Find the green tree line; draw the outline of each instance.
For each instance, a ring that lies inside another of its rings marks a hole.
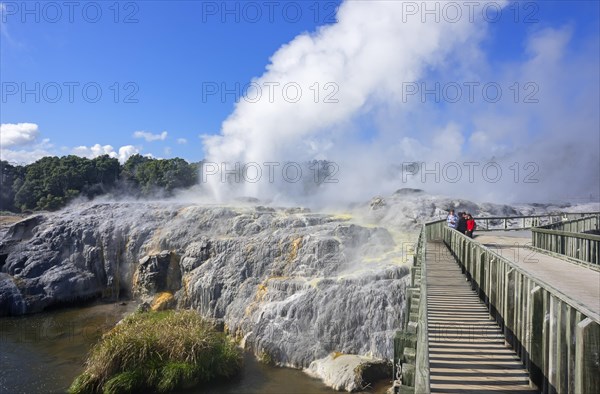
[[[37,210],[55,210],[65,206],[68,202],[77,197],[93,198],[106,193],[131,194],[138,196],[147,196],[154,193],[171,194],[174,189],[189,187],[197,183],[201,163],[189,163],[182,158],[166,159],[153,159],[136,154],[132,156],[122,165],[114,158],[105,155],[90,159],[72,155],[61,157],[45,157],[31,164],[23,166],[16,166],[4,161],[0,161],[0,210],[18,212]]]

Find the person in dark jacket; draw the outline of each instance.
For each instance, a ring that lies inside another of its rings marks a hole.
[[[466,212],[460,212],[459,215],[459,219],[457,225],[456,230],[462,233],[464,235],[467,229]]]

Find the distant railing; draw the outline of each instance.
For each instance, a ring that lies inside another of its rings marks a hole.
[[[477,224],[477,231],[517,230],[523,230],[548,225],[557,224],[572,219],[580,218],[591,215],[598,215],[598,212],[585,212],[581,213],[553,213],[541,215],[531,215],[503,217],[474,217]]]
[[[600,264],[600,235],[588,234],[584,232],[599,232],[600,214],[596,214],[584,218],[551,224],[537,228],[532,228],[532,246],[541,249],[551,252],[561,254],[585,262],[597,265]]]
[[[530,277],[528,273],[517,266],[513,262],[464,235],[449,228],[442,228],[442,240],[449,248],[478,292],[481,299],[488,305],[490,313],[504,330],[505,339],[513,348],[520,357],[530,374],[531,379],[543,393],[553,392],[564,393],[595,393],[600,385],[600,374],[598,374],[598,365],[600,342],[600,316],[580,303],[557,290],[543,280]]]
[[[538,228],[549,230],[555,230],[567,232],[581,233],[592,232],[596,232],[600,231],[600,213],[589,213],[584,217],[556,223],[539,226]]]

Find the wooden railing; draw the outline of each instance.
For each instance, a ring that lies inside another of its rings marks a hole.
[[[536,229],[532,229],[532,246],[541,249],[551,252],[561,254],[585,262],[596,265],[600,264],[600,236],[596,235],[573,233],[554,230]]]
[[[423,242],[417,256],[421,259],[421,275],[419,308],[418,319],[417,343],[415,369],[415,392],[419,394],[426,394],[430,393],[430,376],[429,353],[428,328],[427,297],[427,266],[426,262],[427,258],[426,252],[427,248],[427,241],[432,239],[427,236],[426,231],[422,231],[421,237],[423,238]]]
[[[532,228],[532,246],[549,252],[556,253],[588,263],[596,265],[600,264],[600,235],[588,234],[584,232],[598,232],[600,228],[600,214],[595,214],[590,216],[578,219],[557,223],[551,224],[537,228]]]
[[[590,213],[586,216],[581,218],[575,219],[539,226],[539,228],[549,230],[554,230],[577,233],[596,232],[600,231],[600,213]]]
[[[524,230],[542,226],[561,223],[568,220],[580,218],[591,215],[598,215],[598,212],[584,212],[582,213],[555,213],[540,215],[532,215],[504,217],[475,217],[477,224],[477,231],[517,230]]]
[[[415,250],[413,267],[411,269],[411,285],[408,292],[407,303],[407,317],[404,330],[398,331],[394,339],[394,358],[393,362],[394,392],[404,394],[409,393],[430,394],[428,337],[427,324],[428,326],[426,300],[427,302],[426,259],[427,237],[426,226],[422,226]]]
[[[491,314],[503,329],[506,341],[510,344],[519,356],[530,373],[530,377],[543,393],[595,393],[600,385],[600,374],[598,374],[598,364],[600,344],[600,316],[580,303],[559,291],[539,278],[533,278],[526,272],[504,257],[460,233],[451,229],[443,228],[443,240],[457,260],[487,306]]]
[[[515,350],[530,373],[530,377],[543,393],[593,393],[600,384],[600,376],[597,372],[600,358],[600,316],[541,280],[530,276],[508,259],[460,233],[447,227],[446,219],[423,224],[415,250],[414,263],[411,269],[411,283],[407,297],[407,317],[404,329],[398,332],[394,341],[394,378],[398,380],[395,393],[430,393],[427,305],[426,255],[427,241],[442,240],[459,263],[489,309],[490,313],[502,327],[506,340]],[[570,220],[574,222],[587,215],[600,216],[598,212],[588,213],[566,213],[512,217],[477,217],[478,230],[528,229],[540,224],[557,226]],[[593,224],[584,221],[586,229]],[[550,230],[543,229],[536,229],[540,233]]]

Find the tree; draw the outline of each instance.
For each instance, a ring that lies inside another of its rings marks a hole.
[[[97,157],[92,160],[92,163],[95,169],[96,173],[96,181],[101,184],[105,186],[109,187],[115,184],[118,180],[120,176],[121,168],[120,164],[118,160],[107,155],[103,155]]]
[[[25,169],[21,166],[15,166],[5,161],[0,161],[0,211],[13,211],[17,210],[14,203],[16,193],[21,186],[25,175]]]
[[[166,160],[160,159],[152,159],[139,155],[135,155],[130,157],[123,167],[123,179],[136,187],[139,192],[144,195],[148,195],[161,190],[170,193],[175,189],[192,186],[197,180],[197,173],[194,167],[181,158],[175,158]]]
[[[190,164],[180,158],[165,160],[148,158],[138,154],[131,156],[122,167],[118,160],[107,155],[97,157],[92,160],[72,155],[61,157],[45,157],[24,167],[12,165],[4,161],[0,162],[2,178],[0,197],[0,209],[17,211],[34,210],[52,210],[59,209],[78,196],[85,196],[90,198],[113,191],[119,186],[129,186],[125,189],[137,195],[149,195],[155,192],[171,194],[173,190],[191,186],[197,182],[198,169],[201,163]]]

